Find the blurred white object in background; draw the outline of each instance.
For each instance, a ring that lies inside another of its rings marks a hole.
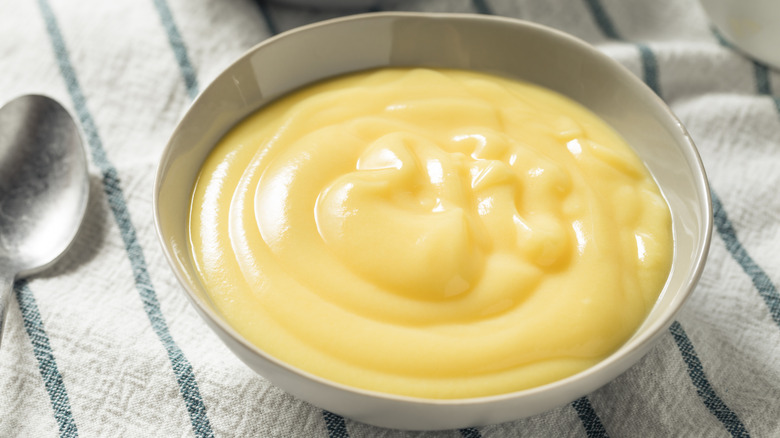
[[[776,69],[780,69],[780,51],[777,46],[780,41],[780,0],[700,0],[715,27],[727,41],[747,55]]]

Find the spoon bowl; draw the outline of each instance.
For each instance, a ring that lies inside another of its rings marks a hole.
[[[79,130],[69,113],[56,100],[40,95],[26,95],[15,99],[0,108],[0,343],[7,305],[14,280],[38,273],[56,262],[71,244],[83,219],[88,199],[88,182],[87,163]]]

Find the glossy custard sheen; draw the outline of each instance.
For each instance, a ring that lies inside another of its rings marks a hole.
[[[313,374],[354,387],[424,398],[462,398],[500,394],[545,384],[580,372],[608,356],[629,339],[653,306],[667,278],[672,257],[671,219],[668,207],[643,163],[613,130],[583,107],[551,91],[512,80],[469,71],[416,69],[381,69],[328,80],[290,94],[265,107],[232,129],[219,143],[205,162],[194,190],[190,222],[192,252],[204,285],[217,308],[237,331],[270,355]]]

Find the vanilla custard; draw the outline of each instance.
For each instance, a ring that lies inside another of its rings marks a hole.
[[[580,105],[552,91],[514,80],[470,71],[418,69],[380,69],[327,80],[282,97],[244,120],[225,135],[204,163],[193,193],[190,220],[191,250],[204,285],[217,308],[240,334],[270,355],[309,373],[353,387],[416,397],[446,399],[494,395],[539,386],[583,371],[610,355],[632,336],[656,301],[669,273],[673,250],[670,211],[650,173],[628,145],[606,123]]]

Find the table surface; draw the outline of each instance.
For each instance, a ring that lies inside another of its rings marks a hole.
[[[43,93],[59,99],[82,125],[90,164],[90,200],[84,226],[67,256],[43,275],[14,284],[0,358],[0,436],[144,436],[413,437],[780,436],[780,244],[780,96],[780,74],[741,55],[716,33],[696,0],[473,0],[379,1],[371,9],[479,13],[521,18],[568,32],[596,46],[641,78],[669,104],[696,142],[711,181],[716,226],[708,263],[698,287],[669,330],[642,361],[616,380],[571,404],[531,418],[477,428],[425,433],[380,429],[345,419],[297,400],[256,375],[231,354],[199,318],[178,285],[158,245],[152,222],[152,192],[157,161],[170,133],[199,90],[242,53],[273,34],[311,22],[362,11],[316,10],[250,0],[42,0],[0,3],[0,103],[24,93]]]

